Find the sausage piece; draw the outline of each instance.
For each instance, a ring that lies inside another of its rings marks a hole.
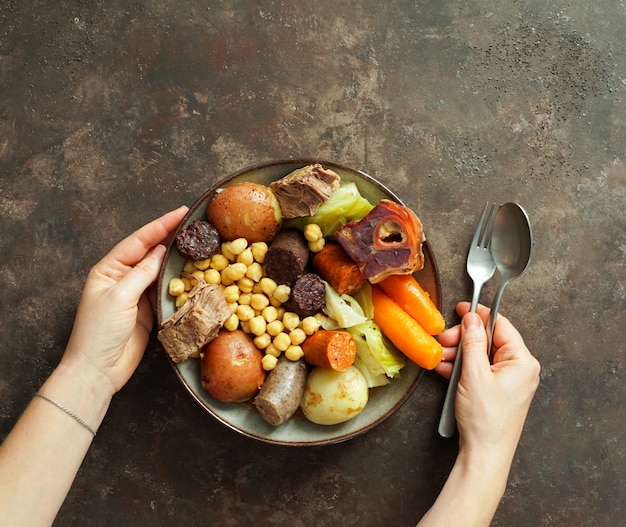
[[[181,255],[196,261],[206,259],[210,257],[216,252],[220,245],[220,238],[217,229],[209,222],[202,220],[195,220],[179,233],[176,239],[176,246]]]
[[[309,256],[309,251],[308,244],[302,233],[295,229],[283,229],[274,239],[269,247],[265,257],[264,266],[267,276],[271,278],[279,284],[284,284],[291,285],[303,272],[308,262]]]
[[[274,426],[278,426],[290,418],[299,407],[304,391],[308,372],[308,368],[304,360],[292,361],[283,355],[279,359],[274,369],[270,371],[260,391],[254,400],[254,404],[265,421]]]
[[[291,293],[290,297],[284,306],[287,310],[295,312],[302,318],[310,316],[322,310],[325,306],[325,287],[319,275],[312,273],[305,273],[294,282],[291,288]]]

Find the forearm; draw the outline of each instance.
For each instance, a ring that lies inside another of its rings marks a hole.
[[[68,491],[94,436],[90,431],[67,413],[41,397],[34,397],[14,428],[0,448],[0,525],[26,526],[51,525]],[[39,391],[69,409],[91,427],[97,430],[104,417],[112,396],[112,389],[105,383],[93,382],[76,374],[72,369],[62,364],[52,374]]]
[[[505,490],[511,462],[510,456],[507,454],[501,457],[491,456],[483,462],[478,458],[472,461],[471,456],[460,453],[446,482],[435,503],[418,524],[418,527],[438,527],[442,526],[451,527],[485,527],[489,526]]]

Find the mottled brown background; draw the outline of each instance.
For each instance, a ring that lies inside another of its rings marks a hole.
[[[4,0],[0,8],[0,284],[0,437],[4,437],[63,352],[86,272],[115,242],[149,220],[183,203],[190,204],[218,177],[258,162],[306,155],[344,163],[380,178],[420,214],[439,262],[446,319],[454,324],[453,305],[471,293],[463,265],[471,233],[484,200],[519,201],[527,208],[534,227],[535,253],[530,271],[506,291],[501,309],[515,322],[542,363],[542,379],[512,469],[509,485],[493,524],[499,526],[615,526],[624,524],[624,364],[626,144],[626,51],[624,2],[476,0],[304,1]],[[180,385],[155,339],[135,376],[115,399],[57,520],[63,526],[173,525],[411,526],[434,500],[455,458],[456,441],[439,439],[436,429],[446,383],[429,373],[400,412],[364,436],[336,446],[296,449],[255,443],[228,430],[203,413]]]

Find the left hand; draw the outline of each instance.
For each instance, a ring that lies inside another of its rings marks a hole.
[[[154,321],[154,312],[147,291],[157,278],[166,250],[163,244],[172,234],[188,210],[183,206],[149,223],[120,242],[99,262],[90,271],[83,290],[71,336],[61,364],[71,368],[82,376],[92,376],[89,380],[96,382],[99,388],[111,388],[111,395],[121,389],[137,368],[145,350]]]

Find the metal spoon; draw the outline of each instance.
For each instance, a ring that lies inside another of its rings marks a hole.
[[[494,297],[487,329],[488,339],[488,352],[491,359],[492,353],[492,340],[499,306],[504,290],[510,282],[523,274],[530,263],[532,250],[532,233],[529,219],[525,210],[516,203],[505,203],[499,208],[495,219],[491,243],[491,252],[501,277],[501,281]]]

